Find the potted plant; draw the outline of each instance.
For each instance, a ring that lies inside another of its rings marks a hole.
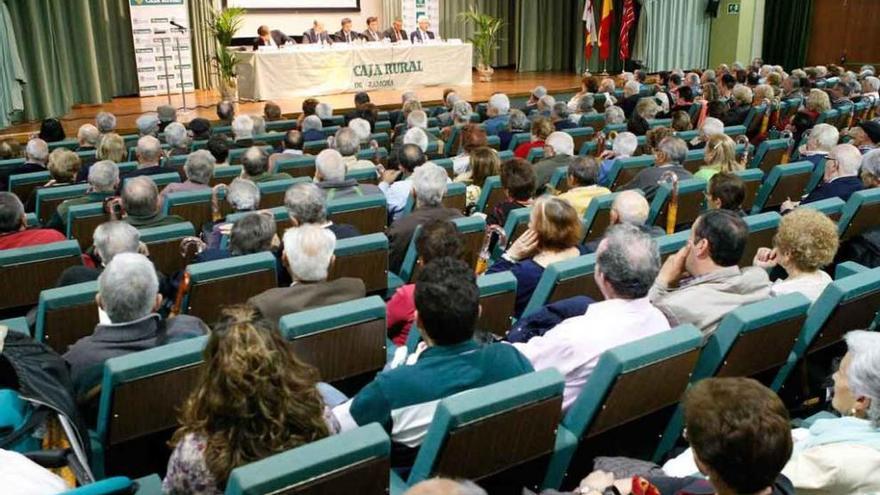
[[[501,19],[478,11],[472,4],[468,10],[459,13],[458,17],[464,22],[472,25],[474,32],[468,40],[473,46],[477,57],[477,70],[480,76],[480,81],[487,82],[491,81],[494,70],[491,66],[491,61],[495,52],[499,47],[499,33],[504,23]]]
[[[217,44],[216,55],[212,57],[212,61],[219,75],[221,96],[225,99],[237,100],[237,92],[238,94],[236,67],[238,60],[236,53],[229,48],[236,33],[244,22],[245,9],[239,8],[228,8],[213,11],[207,27]]]

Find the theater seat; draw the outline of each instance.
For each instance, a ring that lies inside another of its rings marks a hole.
[[[654,165],[654,159],[653,155],[645,155],[636,157],[624,158],[615,160],[606,178],[609,189],[614,191],[619,187],[626,184],[631,180],[642,170]]]
[[[283,336],[290,341],[297,356],[318,369],[321,379],[339,389],[349,396],[353,396],[382,370],[387,362],[386,345],[386,311],[384,302],[377,295],[365,298],[336,304],[285,315],[280,319],[279,328]]]
[[[583,242],[591,242],[597,240],[603,236],[605,231],[610,224],[610,213],[613,202],[618,193],[612,193],[593,198],[585,211],[583,220],[585,237]]]
[[[365,285],[367,294],[385,294],[388,287],[388,239],[384,234],[375,233],[344,239],[337,240],[334,253],[335,259],[331,267],[328,279],[332,280],[343,277],[349,277],[361,279]]]
[[[520,132],[512,135],[508,148],[511,151],[515,151],[518,146],[525,143],[530,142],[531,138],[531,132]],[[603,117],[603,123],[604,121],[604,115]]]
[[[788,199],[798,201],[805,192],[813,167],[810,162],[797,162],[793,163],[775,166],[766,177],[764,183],[758,192],[751,212],[755,214],[770,210],[777,210]]]
[[[766,174],[769,174],[774,167],[779,164],[783,164],[783,158],[788,151],[789,139],[770,139],[762,142],[758,147],[748,166],[750,168],[755,168],[759,169]]]
[[[95,229],[101,224],[108,220],[108,216],[102,203],[91,203],[93,204],[78,205],[72,206],[68,209],[66,225],[66,232],[67,238],[75,240],[81,249],[85,250],[91,247],[93,243],[93,234]]]
[[[594,134],[593,128],[588,126],[584,127],[571,128],[561,131],[572,136],[574,143],[573,150],[580,150],[582,146],[592,138]]]
[[[580,394],[564,416],[559,430],[571,432],[578,440],[578,447],[574,455],[566,451],[553,455],[543,486],[562,486],[566,488],[576,484],[592,470],[593,460],[598,455],[625,455],[646,459],[650,458],[681,396],[686,389],[700,352],[702,336],[697,328],[688,324],[609,350],[603,353]]]
[[[171,171],[173,172],[162,173],[150,175],[148,176],[156,185],[160,193],[168,184],[181,182],[179,173],[175,171]],[[127,178],[122,180],[123,186],[127,181],[132,178]]]
[[[843,209],[838,225],[840,239],[845,241],[860,234],[869,229],[880,226],[880,188],[874,188],[856,192],[852,194]]]
[[[229,150],[229,158],[228,163],[231,165],[239,165],[241,162],[241,156],[250,148],[238,148]],[[272,153],[273,149],[272,146],[259,146],[267,155]],[[214,134],[216,135],[217,131],[215,130]]]
[[[391,441],[380,425],[374,423],[353,430],[330,436],[234,469],[229,475],[225,495],[288,494],[341,494],[354,493],[366,495],[386,495],[389,489]]]
[[[748,228],[748,236],[743,253],[739,263],[739,267],[744,267],[751,266],[755,256],[759,248],[764,247],[773,248],[773,238],[777,231],[779,223],[782,217],[779,213],[773,212],[767,212],[761,214],[753,215],[743,218]]]
[[[277,287],[276,260],[273,254],[267,251],[253,254],[237,256],[226,259],[190,264],[186,270],[187,284],[182,288],[184,295],[181,312],[201,318],[206,324],[211,325],[216,321],[223,306],[245,302],[251,297],[271,288]]]
[[[479,289],[481,313],[476,327],[480,330],[486,331],[503,338],[510,329],[516,301],[517,280],[510,271],[482,275],[477,278],[477,284]]]
[[[536,147],[530,149],[527,155],[526,160],[531,163],[534,164],[544,159],[544,149],[541,147]]]
[[[306,177],[312,179],[315,175],[316,169],[315,156],[299,156],[287,157],[283,156],[274,162],[273,173],[286,173],[294,177]]]
[[[68,199],[78,198],[85,195],[89,186],[86,184],[73,184],[73,185],[44,188],[40,188],[36,190],[35,211],[40,224],[46,225],[54,215],[59,204]]]
[[[284,206],[284,196],[288,188],[299,183],[311,182],[311,178],[303,177],[299,177],[292,179],[284,179],[258,183],[257,185],[260,191],[260,208],[264,209]]]
[[[166,215],[177,215],[188,221],[200,231],[203,225],[213,220],[212,201],[212,189],[201,189],[203,190],[183,191],[171,193],[165,196],[163,210]]]
[[[0,310],[8,310],[36,305],[42,290],[54,287],[59,277],[64,270],[72,266],[81,265],[81,251],[76,241],[69,240],[52,243],[5,250],[0,250],[0,306]]]
[[[120,476],[104,479],[63,492],[62,495],[157,495],[161,494],[161,485],[162,481],[156,473],[155,474],[134,480],[127,477]]]
[[[503,202],[506,198],[506,192],[501,185],[500,176],[495,175],[486,178],[481,190],[481,194],[476,204],[475,212],[479,212],[484,213],[491,212],[498,203]]]
[[[549,181],[548,185],[557,193],[565,193],[568,189],[567,177],[568,175],[568,166],[560,166],[555,169]]]
[[[493,253],[494,258],[499,258],[506,247],[512,245],[513,242],[528,229],[528,224],[532,210],[531,206],[527,207],[519,208],[510,211],[503,227],[507,237],[507,246],[496,245],[495,253]]]
[[[690,235],[690,230],[686,230],[667,235],[656,238],[659,252],[661,257],[661,261],[665,261],[668,257],[676,252],[686,245]]]
[[[140,229],[140,240],[148,246],[150,257],[160,272],[169,276],[183,269],[185,262],[180,249],[181,241],[186,237],[196,235],[196,230],[192,223],[185,222],[144,229]]]
[[[47,183],[51,178],[49,172],[45,171],[35,172],[20,174],[10,175],[7,182],[8,190],[17,196],[22,202],[26,206],[33,191]]]
[[[706,181],[701,179],[686,179],[678,182],[678,205],[675,226],[675,230],[688,229],[703,211],[704,195],[707,185]],[[655,225],[667,230],[670,201],[672,197],[672,186],[666,182],[661,182],[651,203],[648,221],[648,225]]]
[[[814,209],[823,213],[836,223],[840,220],[844,208],[846,204],[843,200],[838,197],[833,197],[826,199],[803,204],[802,207]]]
[[[466,391],[441,400],[407,479],[407,484],[411,486],[429,478],[438,477],[473,480],[492,493],[514,486],[535,488],[541,485],[549,457],[557,452],[563,456],[573,451],[577,440],[559,424],[564,384],[563,377],[554,368],[506,380],[487,386]]]
[[[463,243],[463,260],[476,269],[477,262],[485,236],[486,224],[484,218],[477,216],[455,218],[450,220],[456,227],[457,231],[461,234]],[[398,277],[405,283],[415,282],[418,256],[416,249],[416,242],[421,232],[421,226],[417,226],[413,234],[404,257]]]
[[[67,286],[43,290],[40,294],[36,313],[35,340],[47,344],[60,354],[65,353],[69,346],[81,338],[92,334],[99,320],[95,297],[98,291],[98,284],[96,280]]]
[[[442,206],[448,208],[452,208],[461,212],[465,212],[466,200],[466,184],[458,182],[449,182],[445,193],[442,200]],[[403,210],[403,216],[408,215],[415,207],[416,201],[414,196],[410,195]]]
[[[334,199],[327,202],[328,219],[336,224],[350,224],[357,228],[361,234],[383,233],[387,220],[387,203],[384,194],[373,194],[364,196]]]
[[[764,176],[763,172],[759,169],[743,169],[732,173],[744,181],[745,189],[745,194],[742,206],[742,209],[746,212],[751,211],[759,189],[762,184]]]
[[[524,317],[539,310],[544,305],[574,296],[587,296],[599,301],[604,298],[595,282],[593,274],[595,269],[596,255],[593,253],[553,263],[546,267],[528,303],[521,316]]]
[[[170,453],[166,443],[177,426],[179,409],[200,380],[203,367],[203,353],[208,337],[202,336],[110,359],[105,362],[100,393],[98,417],[95,431],[91,432],[92,442],[92,468],[98,478],[117,473],[138,476],[165,468]],[[150,464],[156,465],[159,469],[149,470]]]

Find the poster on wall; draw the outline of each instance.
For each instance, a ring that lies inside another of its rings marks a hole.
[[[408,34],[411,33],[417,29],[417,19],[423,16],[427,16],[430,20],[430,26],[429,30],[435,34],[436,39],[441,39],[440,26],[440,13],[439,0],[402,0],[402,17],[404,24],[404,28]]]
[[[186,28],[190,26],[186,0],[129,0],[130,10],[140,96],[166,95],[169,87],[172,94],[180,94],[182,86],[188,93],[194,90],[190,31],[182,31],[171,23],[175,23]]]

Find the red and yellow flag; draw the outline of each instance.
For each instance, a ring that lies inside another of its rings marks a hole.
[[[611,41],[611,28],[612,22],[613,0],[603,0],[602,12],[599,29],[599,52],[600,60],[606,60],[610,57]]]

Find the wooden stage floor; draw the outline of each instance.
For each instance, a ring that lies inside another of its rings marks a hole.
[[[543,85],[551,92],[575,91],[579,89],[581,76],[575,73],[545,72],[535,72],[519,73],[512,69],[500,69],[495,72],[494,81],[487,83],[479,82],[475,72],[473,86],[451,86],[470,102],[485,102],[494,92],[503,92],[511,96],[527,95],[536,85]],[[61,119],[68,137],[74,137],[79,126],[93,121],[96,114],[102,111],[112,112],[117,116],[119,132],[126,134],[136,131],[135,120],[142,114],[155,111],[157,107],[167,103],[167,97],[135,97],[117,97],[105,104],[89,105],[77,105]],[[194,118],[201,117],[216,120],[215,106],[221,99],[219,93],[213,90],[198,90],[194,93],[187,94],[186,99],[190,111],[179,114],[178,120],[185,123]],[[400,104],[402,91],[371,91],[371,101],[384,109],[397,108]],[[29,134],[39,130],[39,122],[30,122],[0,130],[0,139],[11,137],[25,142]],[[353,108],[353,93],[317,97],[320,101],[332,104],[336,113],[343,113]],[[414,90],[424,104],[436,104],[441,100],[444,87],[429,87]],[[300,112],[303,98],[276,100],[285,116]],[[238,103],[237,113],[262,114],[263,102],[249,102],[243,101]],[[171,104],[176,107],[182,107],[183,102],[179,94],[172,95]]]

